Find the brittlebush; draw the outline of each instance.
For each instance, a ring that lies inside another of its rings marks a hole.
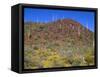
[[[46,50],[40,49],[36,50],[35,50],[33,55],[32,51],[30,54],[30,52],[25,54],[27,57],[28,58],[29,56],[30,60],[29,62],[25,62],[26,68],[37,68],[35,67],[39,68],[43,68],[56,67],[66,67],[71,65],[68,63],[67,57],[65,57],[61,55],[60,54],[60,53],[54,50],[54,51],[50,49]]]

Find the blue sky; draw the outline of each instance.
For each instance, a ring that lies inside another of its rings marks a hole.
[[[64,10],[57,10],[47,9],[43,9],[29,8],[24,8],[24,22],[44,22],[45,23],[54,21],[54,20],[67,18],[72,19],[80,23],[84,26],[87,27],[88,25],[88,29],[89,29],[94,32],[94,26],[95,26],[94,22],[95,18],[94,20],[95,15],[94,17],[94,12],[79,11]]]

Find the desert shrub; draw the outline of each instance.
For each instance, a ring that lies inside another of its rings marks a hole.
[[[39,48],[36,46],[34,46],[34,50],[38,50]]]
[[[24,54],[24,65],[25,69],[32,67],[32,62],[31,61],[32,55],[32,51],[25,51]]]
[[[68,63],[67,57],[60,55],[61,54],[57,51],[52,49],[43,49],[45,50],[41,49],[36,49],[38,50],[34,50],[32,53],[32,51],[28,52],[25,53],[25,60],[24,64],[26,68],[43,68],[56,67],[66,67],[71,65]]]
[[[72,60],[72,66],[79,66],[81,64],[82,60],[80,57],[76,56],[74,56]]]
[[[43,49],[38,48],[34,48],[34,50],[32,51],[25,51],[24,56],[25,54],[24,60],[25,60],[24,62],[25,68],[31,68],[29,69],[40,68],[46,68],[57,67],[61,67],[76,66],[90,65],[92,64],[93,66],[94,62],[94,58],[93,55],[94,55],[90,48],[89,49],[88,48],[86,52],[81,54],[78,52],[64,51],[68,53],[62,54],[62,52],[61,53],[59,49],[59,52],[58,49],[50,48],[50,47],[46,49],[41,48]],[[62,51],[63,51],[63,49],[61,50]],[[84,57],[84,62],[83,60]]]
[[[92,51],[88,51],[86,52],[84,58],[85,56],[85,60],[88,65],[93,65],[94,63],[94,56]]]
[[[68,60],[60,55],[56,53],[53,53],[53,54],[47,57],[47,59],[42,62],[44,68],[53,67],[64,67],[65,65],[65,67],[69,65],[68,62]]]

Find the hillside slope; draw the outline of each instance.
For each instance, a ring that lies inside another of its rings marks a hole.
[[[60,19],[58,20],[53,22],[45,23],[30,23],[30,22],[23,24],[25,25],[24,28],[24,48],[25,52],[24,57],[25,62],[24,63],[26,69],[43,68],[60,67],[80,66],[94,65],[94,40],[94,33],[85,27],[83,26],[79,23],[71,19],[64,19],[60,20]]]

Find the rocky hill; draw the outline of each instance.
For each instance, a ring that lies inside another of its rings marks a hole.
[[[59,19],[59,20],[47,23],[29,23],[31,22],[24,23],[24,40],[25,60],[25,68],[43,68],[56,67],[60,67],[79,66],[93,65],[94,63],[94,59],[93,61],[94,55],[94,37],[94,33],[88,29],[78,22],[74,20],[70,19]],[[42,63],[38,65],[38,63],[34,62],[34,58],[36,61],[36,59],[37,58],[32,56],[37,56],[42,58],[38,59],[37,60],[38,60]],[[52,56],[52,57],[56,56],[57,60],[54,58],[53,60],[55,61],[50,60],[49,62],[49,58],[48,57]],[[58,60],[61,60],[61,63],[58,62]],[[29,55],[30,53],[31,57],[30,59]],[[52,55],[51,53],[52,51]],[[49,56],[46,56],[47,55]]]

